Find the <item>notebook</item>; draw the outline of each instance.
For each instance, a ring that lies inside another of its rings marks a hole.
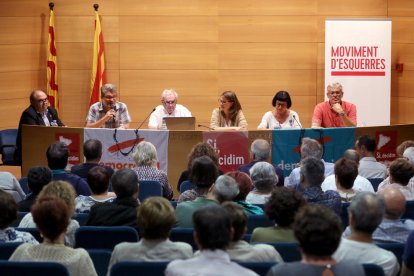
[[[196,120],[195,117],[165,117],[162,119],[164,119],[168,130],[195,130],[195,125]]]

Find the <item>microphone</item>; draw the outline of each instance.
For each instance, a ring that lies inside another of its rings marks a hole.
[[[208,126],[200,124],[198,124],[198,128],[199,127],[205,128],[209,130],[213,130],[215,129]]]
[[[108,107],[116,112],[117,110],[116,105],[111,105]],[[115,122],[115,114],[111,116],[113,117],[110,119],[112,122]]]
[[[297,124],[298,124],[301,129],[302,129],[302,126],[296,118],[295,114],[294,116],[293,114],[293,118]]]
[[[153,108],[149,114],[147,116],[141,123],[136,130],[139,130],[146,121],[150,116],[156,109],[157,108]]]

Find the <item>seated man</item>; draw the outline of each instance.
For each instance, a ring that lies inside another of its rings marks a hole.
[[[402,271],[401,274],[403,276],[413,276],[414,274],[414,231],[412,232],[411,232],[406,243],[404,252],[403,257]]]
[[[381,163],[376,161],[375,154],[376,144],[375,139],[367,135],[365,135],[358,138],[356,142],[355,147],[361,157],[359,164],[359,175],[368,178],[386,178],[387,174],[387,167]]]
[[[28,188],[32,192],[28,194],[24,200],[18,203],[20,213],[21,212],[30,212],[32,206],[35,202],[38,195],[44,186],[46,186],[52,179],[52,173],[49,168],[40,166],[35,166],[30,169],[27,176],[28,184]]]
[[[26,195],[21,186],[19,182],[13,174],[9,172],[5,172],[0,171],[0,190],[2,190],[12,194],[17,203],[25,199]]]
[[[257,274],[231,261],[226,249],[229,245],[232,234],[232,228],[230,216],[224,208],[218,205],[204,207],[198,210],[193,214],[194,230],[194,239],[200,251],[199,255],[193,258],[186,260],[175,260],[169,263],[165,272],[165,276],[205,275],[257,275]]]
[[[334,83],[327,86],[327,93],[328,101],[320,103],[315,107],[312,119],[312,127],[320,127],[324,128],[337,127],[355,127],[357,123],[357,115],[356,106],[350,102],[342,101],[343,96],[344,94],[342,86],[340,83]]]
[[[122,128],[127,129],[131,120],[126,104],[117,101],[118,93],[117,87],[112,84],[104,84],[101,88],[101,102],[97,102],[90,106],[89,112],[86,121],[86,127],[95,128]]]
[[[338,192],[341,198],[341,202],[350,202],[360,190],[354,188],[354,183],[357,177],[358,173],[358,164],[351,160],[345,158],[341,158],[335,162],[334,173],[335,171],[335,187],[331,187],[331,188],[327,190],[334,190]],[[323,190],[323,183],[322,188]]]
[[[163,125],[163,117],[191,117],[192,115],[190,111],[184,106],[180,104],[177,104],[178,99],[178,95],[176,91],[172,89],[165,89],[161,95],[161,99],[162,105],[157,106],[154,112],[150,116],[148,124],[148,128],[153,129],[162,129]]]

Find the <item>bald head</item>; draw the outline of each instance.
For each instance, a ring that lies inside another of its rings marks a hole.
[[[402,192],[397,188],[387,188],[378,192],[378,194],[382,195],[384,199],[385,205],[385,211],[384,218],[391,219],[400,219],[403,214],[405,210],[406,203],[406,199]]]
[[[345,151],[343,157],[347,159],[351,160],[355,162],[359,165],[360,156],[358,152],[354,149],[349,149]]]

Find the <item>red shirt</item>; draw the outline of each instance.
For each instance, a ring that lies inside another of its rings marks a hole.
[[[325,101],[316,105],[314,111],[312,119],[312,124],[316,124],[320,126],[325,128],[334,127],[343,127],[345,126],[342,119],[340,115],[331,108],[329,101]],[[353,104],[348,102],[342,101],[341,105],[344,112],[351,122],[353,122],[356,126],[356,106]]]

